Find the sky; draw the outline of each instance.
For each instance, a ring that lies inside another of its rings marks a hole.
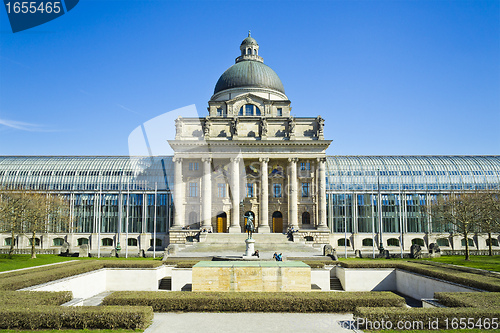
[[[299,117],[322,116],[325,120],[325,138],[333,140],[327,154],[332,155],[500,155],[500,0],[494,1],[410,1],[239,1],[81,0],[74,9],[53,21],[22,32],[12,33],[5,9],[0,8],[0,155],[128,155],[128,136],[135,128],[167,112],[194,104],[202,117],[207,115],[207,105],[219,76],[232,65],[239,54],[239,45],[250,29],[260,47],[259,54],[281,79],[292,106],[292,115]],[[165,127],[165,139],[172,131]]]

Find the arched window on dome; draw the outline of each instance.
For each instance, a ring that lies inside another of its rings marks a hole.
[[[261,114],[261,113],[260,109],[256,106],[252,104],[246,104],[240,108],[238,115],[241,116],[260,116]]]
[[[247,55],[251,55],[252,52],[250,48],[248,48],[247,51]]]

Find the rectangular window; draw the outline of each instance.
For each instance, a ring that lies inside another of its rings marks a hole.
[[[195,171],[199,169],[199,163],[197,162],[189,162],[189,171]]]
[[[226,196],[226,184],[222,183],[218,183],[218,197],[221,198],[225,198]]]
[[[248,185],[247,183],[246,190],[246,197],[254,197],[254,184],[249,183]]]
[[[217,116],[222,116],[222,108],[217,108]]]
[[[252,116],[253,114],[253,105],[249,104],[245,105],[245,115],[248,116]]]
[[[305,170],[309,171],[310,169],[310,162],[301,162],[300,165],[300,170],[304,171]]]
[[[302,197],[309,197],[309,183],[302,183]]]
[[[273,195],[275,198],[279,198],[282,197],[282,189],[281,184],[273,184]]]
[[[278,117],[282,117],[283,115],[282,108],[277,108],[277,115]]]
[[[190,182],[189,185],[189,196],[192,197],[198,197],[198,183],[196,182]]]

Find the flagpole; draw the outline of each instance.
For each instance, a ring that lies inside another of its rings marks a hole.
[[[128,180],[127,182],[127,193],[126,212],[126,247],[125,258],[128,258],[128,236],[129,230],[129,210],[130,192],[130,185]]]
[[[157,212],[157,182],[155,182],[155,189],[154,208],[154,218],[153,235],[154,239],[153,242],[153,258],[155,258],[156,252],[156,230]]]

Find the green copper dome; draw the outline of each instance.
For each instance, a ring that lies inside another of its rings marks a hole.
[[[257,88],[264,88],[276,90],[284,94],[285,93],[283,85],[277,74],[268,66],[258,61],[247,60],[245,61],[241,61],[232,66],[222,74],[217,83],[214,90],[214,94],[227,89],[248,87]]]

